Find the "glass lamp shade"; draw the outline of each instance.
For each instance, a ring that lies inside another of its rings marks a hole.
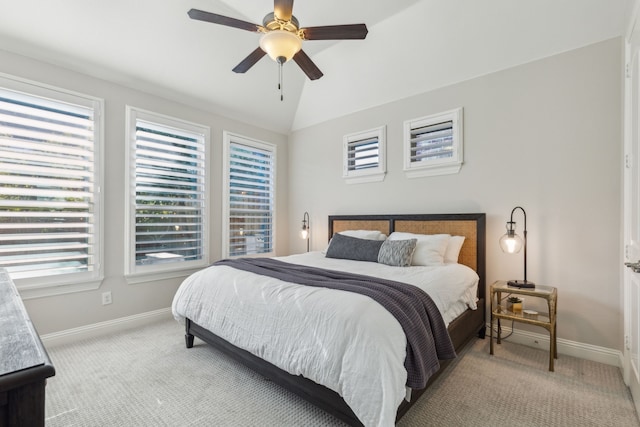
[[[521,237],[516,234],[514,230],[508,230],[506,234],[501,237],[499,241],[501,249],[506,253],[518,253],[522,249],[523,245],[523,241]]]
[[[302,47],[302,40],[295,33],[284,30],[272,30],[262,36],[259,43],[262,50],[266,52],[273,60],[279,63],[284,63],[291,59]]]
[[[303,228],[301,231],[301,238],[303,239],[307,239],[309,236],[309,232],[307,228]]]

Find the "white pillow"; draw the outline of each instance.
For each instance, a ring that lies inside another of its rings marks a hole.
[[[412,260],[411,265],[418,266],[435,266],[444,264],[444,256],[451,236],[448,234],[440,234],[428,235],[403,232],[393,232],[389,237],[390,240],[405,240],[414,238],[418,240]]]
[[[352,237],[371,240],[386,240],[387,236],[379,231],[375,230],[346,230],[338,233],[340,234]]]
[[[459,255],[461,249],[465,240],[465,236],[451,236],[444,256],[444,263],[458,263]]]

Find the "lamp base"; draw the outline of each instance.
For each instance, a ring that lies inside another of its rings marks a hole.
[[[523,288],[535,288],[535,283],[525,280],[511,280],[507,282],[508,287]]]

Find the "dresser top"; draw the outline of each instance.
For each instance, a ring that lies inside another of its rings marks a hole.
[[[0,379],[6,375],[49,363],[47,355],[42,348],[41,344],[16,288],[8,273],[4,269],[0,269]]]

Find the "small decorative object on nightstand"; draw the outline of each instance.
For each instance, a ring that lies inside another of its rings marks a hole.
[[[522,313],[523,307],[523,299],[519,297],[515,296],[510,296],[507,300],[507,306],[506,304],[507,311],[510,311],[516,314],[518,314]]]
[[[557,288],[550,286],[544,286],[538,285],[534,288],[516,288],[509,286],[508,282],[504,281],[496,281],[490,288],[491,315],[490,322],[490,355],[494,354],[493,334],[494,320],[497,320],[498,331],[500,328],[500,323],[501,319],[511,320],[518,322],[539,326],[548,330],[550,334],[550,342],[549,371],[554,371],[554,359],[557,359],[557,327],[556,323],[557,305]],[[524,310],[523,304],[521,296],[525,296],[546,299],[548,307],[548,313],[542,313],[531,310]],[[502,293],[511,294],[507,299],[507,306],[502,306]],[[498,333],[496,340],[497,344],[501,344],[501,338]],[[516,299],[520,300],[519,307],[515,301]]]

